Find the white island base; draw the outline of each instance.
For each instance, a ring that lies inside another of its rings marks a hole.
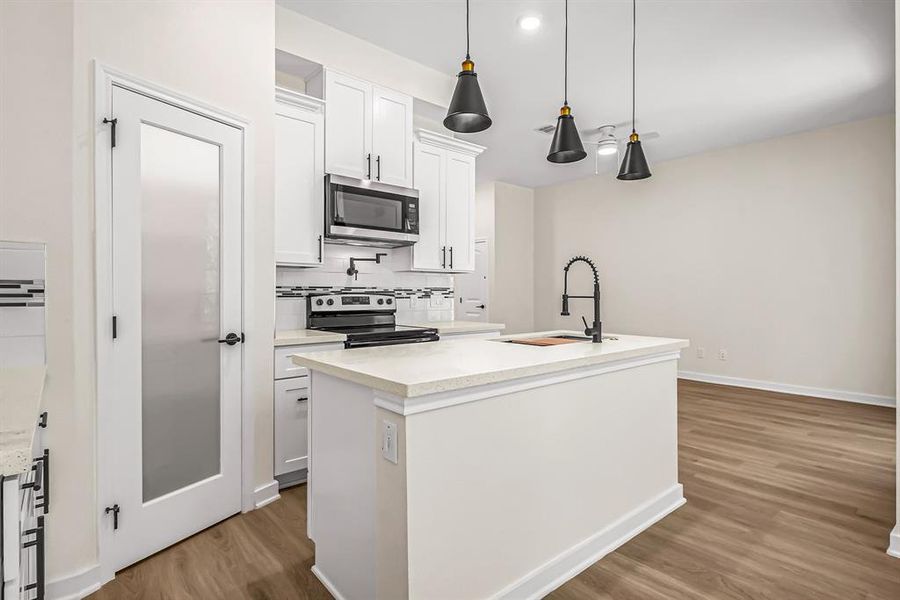
[[[416,345],[415,352],[403,346],[299,355],[293,360],[311,369],[309,535],[316,543],[315,574],[336,598],[350,600],[540,598],[684,503],[677,475],[677,357],[686,340],[622,336],[616,341],[549,347],[530,347],[485,340],[463,340]],[[396,464],[383,456],[392,450],[382,446],[386,422],[396,426]],[[409,374],[397,374],[398,360]]]

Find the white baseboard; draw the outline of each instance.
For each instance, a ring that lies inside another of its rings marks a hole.
[[[718,375],[697,372],[679,371],[677,376],[682,379],[739,387],[756,389],[835,400],[882,406],[895,407],[896,403],[895,398],[890,396],[883,396],[865,393],[803,386]]]
[[[311,570],[316,577],[336,600],[345,600],[344,596],[340,593],[332,582],[320,571],[316,565],[312,565]]]
[[[616,522],[596,533],[576,546],[555,557],[519,580],[508,586],[492,597],[496,600],[505,600],[540,599],[634,537],[684,504],[683,489],[682,484],[678,484],[624,516]]]
[[[279,499],[280,498],[278,481],[273,479],[272,481],[256,488],[254,491],[254,506],[258,509]]]
[[[103,584],[100,565],[96,564],[91,566],[48,582],[45,595],[48,600],[80,600],[98,590]]]
[[[890,544],[886,553],[894,557],[900,558],[900,524],[897,524],[890,534]]]

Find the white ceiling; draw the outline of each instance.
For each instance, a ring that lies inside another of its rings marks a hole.
[[[638,0],[637,131],[659,131],[661,138],[643,143],[651,165],[672,158],[892,112],[894,108],[894,25],[893,0]],[[562,101],[563,1],[472,0],[471,52],[494,125],[484,133],[462,136],[490,148],[479,160],[479,179],[504,181],[535,187],[591,175],[594,171],[593,155],[574,165],[552,165],[545,160],[551,137],[532,131],[537,127],[554,122]],[[464,0],[279,0],[281,5],[454,76],[465,53]],[[571,0],[569,7],[569,102],[580,130],[628,121],[631,108],[631,2]],[[525,33],[517,25],[518,17],[537,13],[543,20],[540,30]],[[604,157],[601,164],[613,176],[615,157]]]

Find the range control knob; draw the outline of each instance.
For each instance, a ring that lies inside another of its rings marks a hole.
[[[319,306],[323,305],[323,300],[321,299],[317,299],[316,301],[316,305]]]
[[[327,301],[327,305],[330,306],[334,304],[334,300],[332,299],[328,299]]]
[[[389,305],[393,303],[393,300],[389,298],[389,299],[386,300],[387,304]]]

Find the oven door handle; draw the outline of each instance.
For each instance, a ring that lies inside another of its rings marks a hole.
[[[439,341],[440,337],[436,334],[431,335],[414,338],[407,338],[380,340],[364,341],[359,341],[355,342],[345,341],[345,349],[372,347],[407,344]]]

